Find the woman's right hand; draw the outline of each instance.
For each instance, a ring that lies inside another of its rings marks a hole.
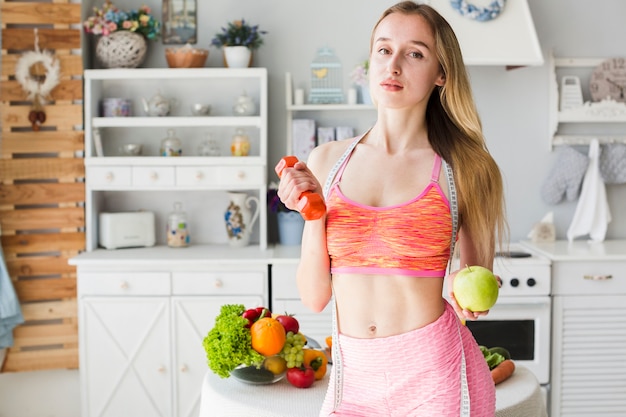
[[[286,207],[292,210],[298,210],[297,206],[301,196],[305,191],[309,191],[317,193],[321,195],[321,186],[313,174],[304,162],[299,161],[292,167],[284,168],[281,175],[277,194]]]

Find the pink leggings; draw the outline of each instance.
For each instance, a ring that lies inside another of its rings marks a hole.
[[[343,363],[343,386],[342,403],[333,414],[335,370],[333,366],[328,389],[320,417],[335,416],[392,417],[459,417],[461,396],[461,337],[465,356],[470,402],[471,417],[495,417],[495,388],[487,365],[470,330],[461,325],[452,307],[446,301],[446,309],[439,319],[423,327],[400,335],[370,339],[358,339],[339,334],[339,341]]]

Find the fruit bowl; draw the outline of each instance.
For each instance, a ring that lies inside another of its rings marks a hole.
[[[230,375],[240,382],[253,385],[264,385],[276,383],[285,377],[286,371],[276,374],[267,369],[262,364],[258,366],[256,365],[245,366],[247,365],[241,365],[230,372]]]

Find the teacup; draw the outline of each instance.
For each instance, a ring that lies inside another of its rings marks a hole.
[[[102,100],[102,117],[129,117],[131,114],[131,100],[122,98],[106,98]]]

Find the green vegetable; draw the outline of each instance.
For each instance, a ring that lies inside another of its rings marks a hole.
[[[493,347],[489,349],[489,353],[497,353],[501,355],[506,359],[511,359],[511,356],[509,352],[506,348],[500,347]]]
[[[486,360],[490,370],[494,368],[506,359],[503,356],[498,353],[490,353],[485,357],[485,361]]]
[[[245,327],[249,321],[241,316],[246,309],[245,306],[240,304],[226,304],[221,307],[220,314],[216,317],[214,326],[208,333],[202,343],[207,355],[207,362],[209,367],[214,373],[223,378],[229,377],[231,371],[240,365],[250,365],[259,363],[265,358],[252,348],[250,330]]]

